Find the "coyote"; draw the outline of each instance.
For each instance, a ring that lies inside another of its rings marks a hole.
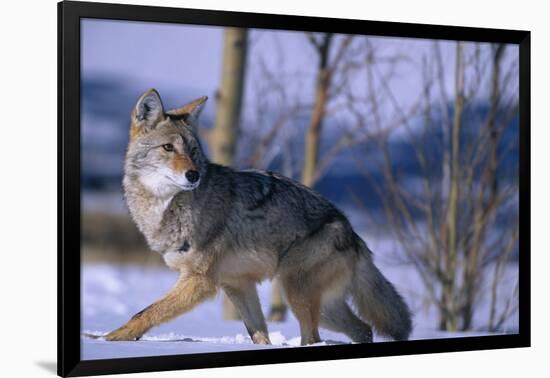
[[[276,276],[281,282],[288,304],[299,322],[302,345],[320,342],[318,326],[346,334],[354,342],[372,342],[372,325],[379,334],[398,340],[407,340],[412,328],[409,308],[396,290],[374,265],[370,251],[361,238],[355,233],[346,217],[333,205],[313,190],[276,173],[256,170],[237,171],[227,167],[211,163],[205,155],[198,137],[197,120],[207,98],[201,97],[177,109],[165,111],[158,91],[150,89],[139,98],[131,115],[130,136],[125,162],[123,184],[126,201],[132,217],[151,249],[161,254],[168,267],[181,273],[177,282],[165,296],[133,316],[126,324],[106,335],[108,341],[136,340],[151,328],[176,317],[216,294],[218,289],[222,289],[238,310],[253,342],[259,344],[271,344],[256,288],[256,283]],[[352,299],[358,314],[354,313],[346,301]]]

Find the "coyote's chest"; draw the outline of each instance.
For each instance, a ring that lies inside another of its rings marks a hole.
[[[172,203],[172,199],[164,200],[127,196],[128,207],[136,224],[144,236],[150,248],[154,251],[163,255],[169,252],[174,252],[182,254],[189,253],[192,249],[192,233],[193,229],[191,211],[180,206],[176,208]]]

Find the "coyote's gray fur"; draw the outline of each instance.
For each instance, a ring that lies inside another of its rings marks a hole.
[[[300,325],[302,345],[319,342],[318,325],[346,334],[354,341],[372,342],[371,324],[378,333],[400,340],[407,339],[411,331],[410,312],[404,300],[373,264],[371,252],[340,211],[315,191],[276,173],[260,171],[238,171],[209,162],[197,137],[197,118],[207,98],[200,98],[180,108],[166,112],[157,91],[149,90],[139,98],[131,117],[130,136],[125,165],[124,187],[127,203],[133,218],[152,250],[161,254],[169,267],[180,272],[180,277],[174,288],[162,298],[134,316],[129,322],[106,336],[107,340],[131,340],[140,338],[147,330],[179,315],[215,294],[218,288],[223,289],[239,311],[254,343],[270,343],[256,288],[256,282],[277,276],[283,286],[286,298]],[[359,313],[354,314],[346,302],[349,296]]]

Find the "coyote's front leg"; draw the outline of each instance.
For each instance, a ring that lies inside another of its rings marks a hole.
[[[267,328],[259,300],[255,282],[247,282],[245,281],[238,284],[230,285],[232,286],[224,285],[224,291],[234,305],[238,310],[245,324],[245,326],[250,336],[255,344],[271,344],[268,334]]]
[[[109,333],[105,338],[109,341],[125,341],[138,339],[146,332],[153,327],[168,321],[189,310],[209,297],[215,295],[216,289],[213,283],[207,277],[200,275],[182,275],[179,278],[175,286],[162,298],[133,316],[125,325]]]

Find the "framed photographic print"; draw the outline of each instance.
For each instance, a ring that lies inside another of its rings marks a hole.
[[[526,31],[505,30],[64,1],[58,4],[59,150],[59,305],[58,375],[76,376],[519,347],[530,346],[529,142],[530,124],[530,34]]]

